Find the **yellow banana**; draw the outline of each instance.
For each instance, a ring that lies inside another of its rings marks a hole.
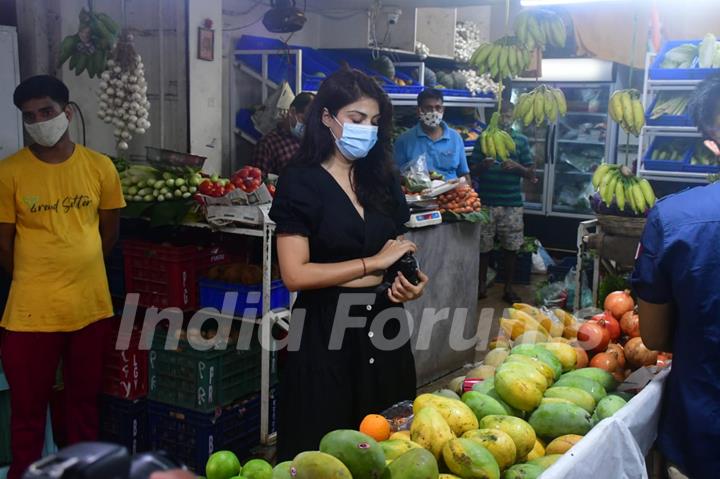
[[[645,123],[645,114],[643,106],[639,99],[635,99],[632,104],[633,112],[633,126],[636,136],[639,135]]]
[[[635,199],[632,189],[632,185],[626,182],[625,187],[625,196],[631,208],[635,213],[639,213],[639,212]]]
[[[629,125],[632,124],[633,114],[632,100],[629,91],[625,90],[620,93],[623,111],[621,118]]]
[[[524,118],[528,107],[532,104],[528,100],[530,98],[527,93],[522,93],[519,98],[515,109],[514,116],[516,119],[520,119]]]
[[[646,202],[639,184],[635,183],[632,187],[631,190],[634,197],[637,208],[639,213],[643,213],[646,211],[648,206]]]
[[[615,190],[615,197],[617,206],[622,212],[625,208],[625,204],[626,204],[624,191],[624,185],[622,179],[616,183]]]
[[[492,135],[489,133],[487,134],[488,154],[489,158],[496,158],[497,156],[497,149],[494,143]]]
[[[623,116],[623,107],[621,95],[621,91],[617,91],[612,94],[609,102],[610,106],[610,115],[615,122],[621,123]]]
[[[608,186],[613,177],[617,174],[617,170],[612,170],[605,174],[600,183],[598,190],[603,201],[607,204],[609,204],[609,200],[607,198],[607,192],[609,191]]]
[[[516,151],[516,146],[511,136],[507,132],[500,130],[500,135],[501,141],[504,141],[505,147],[506,148],[508,152],[513,153]]]
[[[648,207],[652,208],[656,202],[656,197],[652,187],[646,178],[641,178],[639,181],[639,186],[642,192],[644,198],[648,206]]]
[[[528,304],[524,303],[515,303],[511,306],[515,309],[526,313],[530,315],[535,318],[537,318],[541,312],[539,309]]]
[[[549,123],[555,123],[558,118],[558,106],[556,102],[556,99],[551,89],[547,89],[544,91],[545,99],[545,114]]]
[[[606,163],[602,163],[602,164],[598,166],[593,174],[592,179],[592,184],[595,189],[598,189],[600,183],[604,176],[610,169],[611,165]]]
[[[499,130],[494,133],[492,137],[493,138],[493,142],[497,151],[497,153],[501,160],[505,161],[508,160],[508,152],[504,142],[499,134],[501,130]]]
[[[525,126],[529,126],[533,121],[534,115],[534,96],[532,96],[528,99],[529,107],[523,118],[523,122]]]
[[[558,114],[561,116],[565,116],[567,112],[567,105],[564,93],[560,89],[554,88],[551,90],[555,98],[556,103],[558,108]]]
[[[535,91],[534,98],[534,102],[533,107],[536,124],[540,125],[544,117],[544,96],[542,92],[542,87],[538,87],[541,88]]]
[[[617,184],[620,180],[620,175],[616,170],[611,173],[610,179],[604,189],[600,192],[603,200],[608,207],[611,205],[613,197],[615,193]]]

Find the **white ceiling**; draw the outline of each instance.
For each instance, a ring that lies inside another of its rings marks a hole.
[[[380,3],[388,7],[395,6],[401,8],[433,7],[446,8],[469,6],[477,6],[497,4],[504,4],[506,0],[385,0]],[[308,8],[312,10],[319,9],[364,9],[368,8],[374,3],[373,0],[307,0]],[[296,0],[297,6],[302,8],[304,0]]]

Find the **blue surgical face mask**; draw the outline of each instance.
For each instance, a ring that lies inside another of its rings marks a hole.
[[[291,128],[291,132],[296,138],[301,139],[302,139],[303,135],[304,135],[305,127],[304,123],[300,122],[301,121],[296,120],[296,124]]]
[[[366,157],[377,141],[378,133],[378,127],[373,125],[366,125],[350,123],[341,124],[343,130],[339,139],[331,132],[336,141],[337,148],[346,159],[353,161]],[[339,124],[338,118],[332,117]]]

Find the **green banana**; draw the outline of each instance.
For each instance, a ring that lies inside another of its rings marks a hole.
[[[98,20],[103,23],[106,28],[115,36],[119,33],[119,25],[110,17],[104,13],[98,13],[97,16]]]
[[[493,44],[487,43],[482,45],[476,50],[471,59],[470,63],[474,66],[478,66],[484,63],[488,58],[492,50]]]
[[[89,56],[85,54],[78,54],[78,59],[76,64],[75,71],[76,75],[80,75],[86,68],[88,64]]]
[[[501,48],[498,63],[499,61],[499,68],[505,79],[508,67],[508,54],[509,56],[508,46],[502,44]]]
[[[551,27],[552,35],[551,37],[554,45],[563,49],[565,46],[567,34],[565,25],[561,18],[558,17],[552,22]]]
[[[60,48],[60,53],[58,61],[58,66],[63,65],[73,54],[76,50],[79,39],[78,35],[76,34],[65,37],[62,42]]]
[[[512,74],[511,76],[515,76],[519,69],[517,52],[517,48],[514,46],[508,46],[508,65],[509,69]]]
[[[497,64],[501,51],[501,46],[496,44],[493,44],[490,52],[487,59],[487,64],[492,68],[493,66],[497,66]]]
[[[529,34],[534,40],[536,44],[542,48],[545,44],[540,26],[537,19],[532,15],[530,15],[527,22],[527,26]]]

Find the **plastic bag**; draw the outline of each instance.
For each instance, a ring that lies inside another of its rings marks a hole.
[[[574,299],[576,293],[575,289],[576,283],[576,268],[573,267],[568,273],[565,278],[565,287],[567,291],[567,305],[573,307],[575,303]],[[592,291],[585,286],[581,286],[580,307],[581,309],[590,307],[593,305],[592,296]]]
[[[565,282],[556,282],[554,283],[548,283],[540,288],[536,293],[536,304],[549,308],[559,308],[564,309],[568,302],[568,294]]]
[[[420,156],[406,164],[401,169],[401,174],[403,178],[403,184],[409,193],[419,193],[432,187],[432,182],[427,165],[425,153],[420,155]]]
[[[539,253],[532,253],[532,274],[543,274],[547,273],[547,267],[542,257]]]
[[[287,82],[285,80],[277,90],[270,95],[262,106],[251,117],[254,126],[256,130],[264,135],[273,130],[276,126],[278,121],[288,113],[291,104],[295,97]]]

